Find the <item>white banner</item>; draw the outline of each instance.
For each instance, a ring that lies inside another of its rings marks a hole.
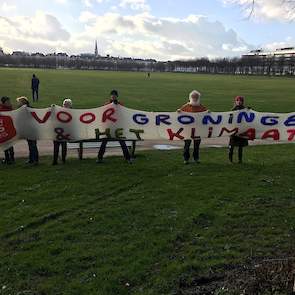
[[[98,108],[90,109],[69,109],[57,106],[41,109],[29,108],[25,106],[11,112],[0,112],[0,149],[4,150],[14,142],[19,139],[54,140],[64,140],[69,141],[108,138],[113,138],[141,140],[176,140],[193,139],[197,137],[205,138],[229,136],[234,134],[251,139],[268,139],[276,141],[294,142],[295,133],[295,113],[263,113],[245,109],[240,111],[191,113],[181,112],[148,112],[130,109],[119,105],[109,104]]]

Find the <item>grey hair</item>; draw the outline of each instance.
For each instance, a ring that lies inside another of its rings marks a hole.
[[[193,94],[197,94],[199,98],[201,97],[201,93],[199,91],[195,90],[194,89],[191,93],[190,91],[189,98],[190,100]]]
[[[63,105],[68,104],[72,107],[72,100],[68,98],[66,99],[64,99],[63,104]]]

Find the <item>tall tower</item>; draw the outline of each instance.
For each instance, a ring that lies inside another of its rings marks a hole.
[[[98,51],[97,40],[95,40],[95,49],[94,56],[97,57],[98,57]]]

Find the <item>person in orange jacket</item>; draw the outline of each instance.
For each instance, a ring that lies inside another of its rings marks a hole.
[[[185,104],[180,108],[176,111],[179,112],[190,112],[194,113],[207,111],[207,108],[201,104],[200,97],[201,99],[201,94],[197,90],[193,90],[189,95],[189,102]],[[184,158],[184,164],[188,164],[189,163],[190,155],[190,147],[192,140],[188,139],[183,141],[185,142],[184,146],[183,156]],[[195,163],[200,163],[199,158],[199,149],[201,141],[200,137],[197,138],[193,140],[194,145],[193,156]]]

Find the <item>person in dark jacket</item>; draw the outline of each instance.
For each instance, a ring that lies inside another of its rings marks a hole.
[[[38,101],[39,97],[39,86],[40,82],[38,78],[37,78],[35,74],[33,74],[31,82],[32,96],[33,102]]]
[[[29,158],[27,162],[27,164],[37,165],[39,162],[39,154],[37,146],[37,141],[35,140],[27,139],[29,150]],[[26,107],[31,107],[29,101],[26,96],[21,96],[16,99],[18,106],[20,107],[24,105],[28,106]]]
[[[67,142],[65,141],[55,140],[53,141],[54,147],[54,152],[53,161],[52,165],[56,165],[58,164],[58,160],[59,148],[61,146],[62,159],[62,163],[65,164],[66,160],[67,150]],[[72,100],[68,98],[63,100],[63,107],[66,108],[72,108]]]
[[[15,163],[14,152],[14,148],[12,147],[9,148],[4,151],[5,158],[2,161],[3,164],[11,164]],[[5,96],[4,95],[1,99],[0,108],[0,112],[12,111],[12,105],[9,97]]]
[[[238,147],[238,159],[239,163],[242,163],[243,153],[243,147],[248,146],[248,139],[244,138],[234,135],[233,134],[230,138],[229,145],[229,158],[230,162],[233,162],[233,159],[234,147]],[[244,100],[245,100],[243,96],[236,96],[234,100],[234,106],[232,109],[232,111],[241,110],[247,108],[244,104]]]
[[[96,163],[102,163],[103,158],[108,140],[107,138],[103,138],[101,144],[98,154]],[[123,153],[125,159],[128,163],[132,163],[131,161],[131,157],[129,151],[125,142],[123,139],[118,139],[119,144],[120,143]],[[119,95],[117,90],[113,90],[110,92],[110,96],[111,96],[109,101],[105,103],[105,105],[112,104],[117,104],[122,105],[122,104],[118,99]]]

